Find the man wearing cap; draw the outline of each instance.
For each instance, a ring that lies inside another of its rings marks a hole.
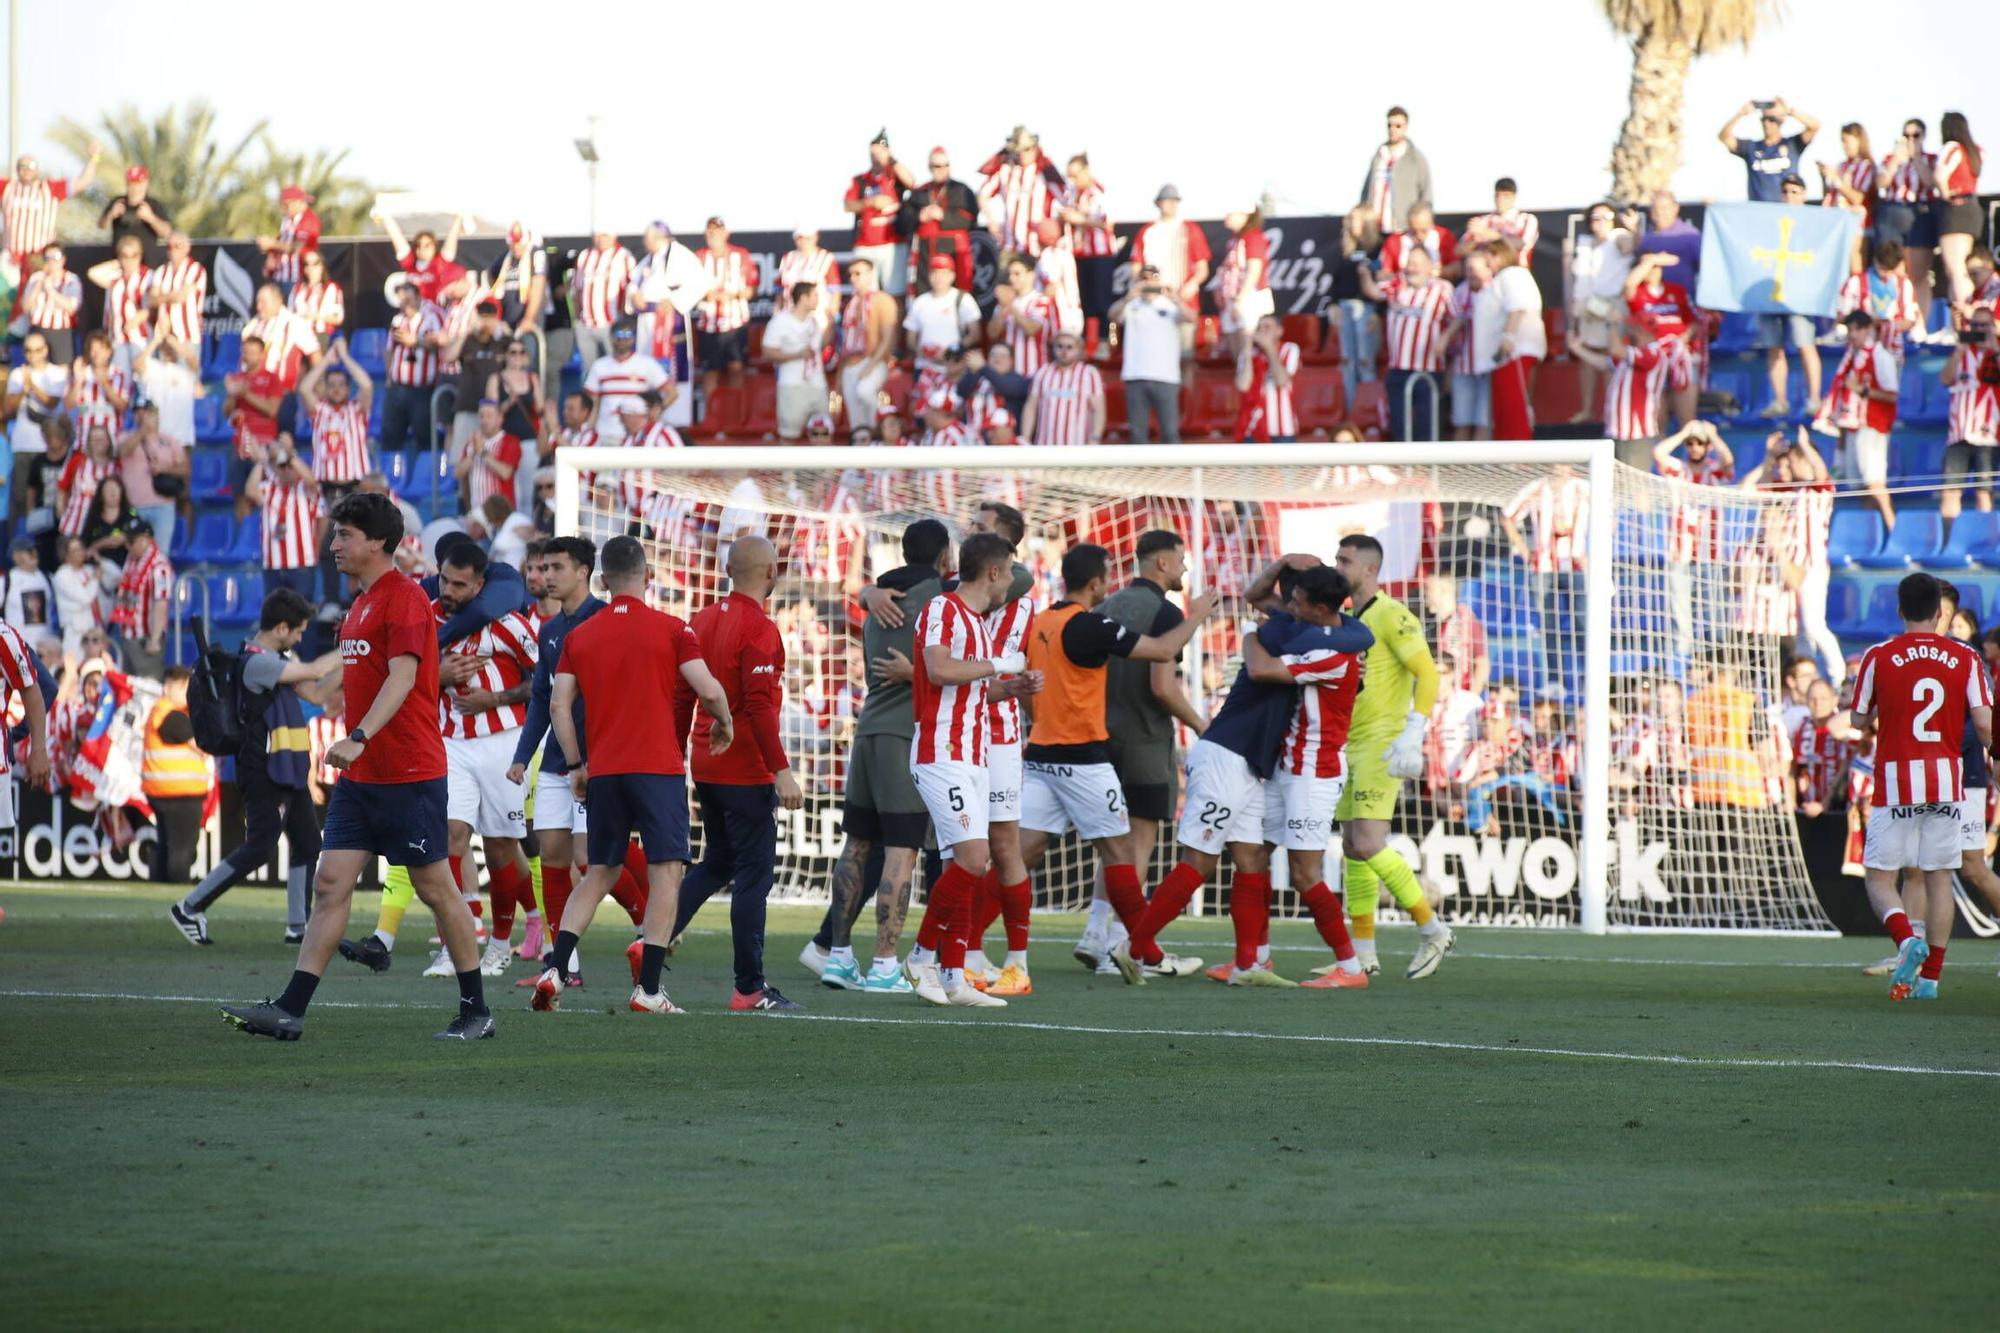
[[[907,290],[907,247],[898,229],[898,219],[905,193],[916,184],[910,168],[893,157],[885,128],[869,144],[869,169],[852,177],[843,202],[844,211],[855,217],[853,255],[856,260],[866,259],[874,268],[880,290],[897,299]]]
[[[611,231],[594,233],[591,247],[578,255],[570,282],[574,337],[581,365],[588,368],[609,351],[611,330],[626,314],[629,289],[637,266],[632,256]]]
[[[172,229],[170,214],[149,195],[150,170],[143,164],[133,164],[127,168],[125,193],[109,202],[98,217],[98,226],[109,229],[114,248],[128,235],[140,241],[143,264],[148,267],[158,263],[164,252],[164,243]]]
[[[1135,281],[1143,268],[1154,268],[1159,288],[1177,301],[1186,315],[1180,328],[1183,382],[1191,382],[1194,336],[1200,291],[1210,275],[1212,254],[1205,235],[1197,224],[1180,218],[1181,195],[1175,185],[1163,185],[1154,200],[1160,216],[1137,232],[1131,250],[1131,262]]]
[[[158,546],[170,549],[176,516],[174,497],[162,493],[157,480],[163,477],[178,478],[180,486],[167,485],[178,494],[184,494],[191,467],[188,451],[189,441],[173,438],[163,432],[158,404],[142,393],[133,403],[133,430],[117,441],[121,479],[125,485],[127,498],[142,519],[153,527]]]
[[[602,445],[622,444],[627,433],[619,414],[620,398],[673,389],[665,371],[658,361],[636,350],[636,332],[630,322],[615,325],[611,332],[611,352],[591,363],[581,388],[596,410],[595,427]]]
[[[766,325],[762,355],[776,367],[777,393],[777,428],[780,441],[797,441],[809,417],[826,412],[829,394],[821,353],[827,328],[820,314],[820,289],[811,281],[799,281],[784,293],[788,302],[777,310]]]
[[[115,591],[111,624],[130,674],[159,679],[164,666],[164,637],[169,625],[174,579],[172,565],[156,540],[153,525],[139,518],[127,530],[127,559]]]
[[[957,261],[948,254],[933,254],[928,261],[927,274],[928,290],[911,301],[902,325],[907,334],[905,349],[914,353],[919,374],[927,370],[935,373],[943,369],[947,351],[968,343],[979,323],[979,310],[975,300],[957,286],[959,273]]]
[[[821,323],[825,323],[832,309],[832,292],[841,285],[841,272],[833,254],[820,246],[818,228],[808,224],[794,229],[795,248],[785,254],[778,265],[775,309],[784,310],[789,302],[792,288],[801,282],[813,284],[823,296],[820,303]]]
[[[929,156],[930,180],[910,190],[904,200],[897,229],[911,241],[911,276],[916,281],[931,272],[934,258],[949,257],[958,287],[969,292],[974,282],[974,259],[970,234],[980,215],[980,201],[968,185],[951,177],[949,153],[942,146],[934,147]]]
[[[720,216],[707,219],[704,247],[695,253],[709,276],[710,289],[696,310],[696,328],[702,335],[702,364],[706,392],[713,393],[718,376],[726,371],[731,388],[739,386],[748,352],[749,303],[759,284],[758,265],[747,249],[731,243],[729,229]]]
[[[5,225],[5,248],[14,258],[17,267],[25,271],[43,248],[55,239],[57,212],[62,201],[87,191],[94,180],[102,149],[94,139],[89,145],[85,168],[74,181],[63,178],[45,178],[34,155],[24,154],[17,160],[13,176],[0,181],[0,223]]]
[[[443,358],[447,364],[456,363],[458,367],[453,421],[449,444],[453,457],[459,456],[466,442],[479,427],[480,406],[490,380],[505,368],[506,348],[512,337],[502,324],[500,301],[490,296],[479,299],[474,319],[466,329],[445,344]]]
[[[303,254],[318,248],[321,231],[320,219],[310,206],[314,198],[298,184],[287,184],[279,194],[282,216],[276,236],[259,235],[255,242],[264,255],[264,275],[278,284],[286,295],[301,278]]]
[[[517,338],[536,339],[538,353],[547,294],[547,252],[538,238],[517,220],[509,228],[507,249],[489,270],[491,292],[501,301],[503,320]]]

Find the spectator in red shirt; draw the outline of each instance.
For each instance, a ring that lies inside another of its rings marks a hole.
[[[278,416],[286,391],[281,375],[266,366],[267,345],[255,334],[245,334],[241,344],[242,361],[238,372],[226,376],[224,411],[236,431],[235,452],[230,475],[231,490],[236,495],[235,510],[239,521],[253,506],[245,484],[254,468],[252,446],[269,446],[279,434]]]
[[[681,876],[689,854],[687,797],[676,699],[684,682],[710,716],[709,743],[712,754],[726,753],[735,737],[728,696],[702,659],[701,645],[685,623],[644,603],[649,561],[638,540],[621,535],[606,542],[599,563],[610,601],[605,609],[569,632],[551,685],[551,720],[576,794],[590,805],[588,872],[566,905],[551,965],[536,982],[532,1004],[537,1011],[556,1009],[567,975],[578,974],[577,943],[622,868],[634,833],[639,835],[648,864],[650,891],[645,912],[640,979],[628,1003],[634,1011],[667,1014],[681,1012],[660,990],[660,978],[677,911]],[[573,709],[580,699],[585,707],[585,736],[579,738]]]
[[[264,275],[278,283],[285,295],[302,279],[302,255],[317,250],[321,233],[321,220],[311,208],[312,196],[296,183],[282,187],[279,198],[283,215],[277,235],[259,235],[255,242],[265,256]]]
[[[1666,269],[1679,267],[1679,257],[1664,251],[1641,252],[1627,277],[1625,289],[1629,321],[1645,330],[1649,342],[1660,345],[1667,368],[1668,399],[1676,424],[1683,427],[1694,420],[1699,382],[1697,348],[1704,326],[1685,286],[1665,279]]]
[[[430,230],[419,231],[414,238],[406,239],[396,218],[377,211],[369,214],[383,229],[391,242],[398,263],[414,282],[423,300],[429,303],[438,303],[445,289],[462,277],[465,271],[455,260],[464,219],[455,216],[442,243]]]
[[[1455,280],[1460,273],[1455,240],[1449,230],[1438,226],[1429,203],[1419,203],[1409,209],[1407,230],[1389,236],[1384,242],[1378,261],[1379,270],[1388,274],[1401,274],[1405,255],[1415,248],[1426,249],[1437,264],[1441,276]]]
[[[900,299],[907,287],[908,247],[897,227],[905,193],[916,185],[912,170],[894,157],[885,128],[869,144],[869,167],[852,178],[842,204],[845,211],[856,218],[852,257],[869,261],[876,273],[880,290]]]
[[[695,615],[691,624],[709,671],[719,680],[735,723],[732,743],[719,752],[712,750],[713,721],[706,712],[696,719],[690,739],[690,761],[704,829],[704,857],[685,880],[672,934],[680,937],[708,897],[728,886],[732,893],[730,915],[736,974],[731,1009],[794,1010],[801,1008],[768,985],[762,969],[767,896],[774,884],[777,830],[773,809],[798,810],[804,794],[787,758],[779,728],[786,660],[784,642],[766,607],[778,576],[778,550],[762,535],[735,540],[728,557],[730,592]]]

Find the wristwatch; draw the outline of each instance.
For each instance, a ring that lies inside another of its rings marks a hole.
[[[361,727],[357,726],[351,730],[347,739],[358,744],[365,744],[368,738],[365,730]]]

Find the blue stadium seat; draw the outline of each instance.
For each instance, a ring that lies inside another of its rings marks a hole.
[[[1982,564],[1975,553],[1984,550],[1990,552],[2000,541],[2000,512],[1971,510],[1961,513],[1954,523],[1949,538],[1938,552],[1918,559],[1917,563],[1926,570],[1944,571],[1975,568]]]
[[[1667,547],[1667,521],[1665,513],[1651,513],[1620,509],[1615,516],[1614,559],[1621,563],[1653,566],[1663,564]]]
[[[383,328],[366,328],[356,330],[349,338],[350,352],[357,364],[372,377],[379,381],[384,375],[386,368],[385,360],[388,337],[388,330]]]
[[[407,472],[398,479],[392,472],[392,481],[399,495],[413,503],[429,501],[431,487],[430,474],[437,466],[437,451],[425,450],[417,453],[398,465],[398,472],[407,467]]]
[[[371,440],[380,441],[384,407],[384,397],[379,389],[371,395],[368,429]]]
[[[1878,639],[1890,637],[1901,631],[1902,622],[1898,606],[1896,583],[1884,582],[1874,587],[1861,628],[1865,637]]]
[[[1893,529],[1879,551],[1856,557],[1855,564],[1863,569],[1894,570],[1914,566],[1922,557],[1933,555],[1942,544],[1942,526],[1935,510],[1906,510],[1899,513]]]
[[[226,558],[236,562],[261,563],[262,557],[261,532],[261,515],[254,511],[245,517],[236,533]]]
[[[203,379],[213,379],[237,372],[241,365],[241,333],[232,331],[216,335],[204,359],[202,373]]]
[[[1872,508],[1847,508],[1836,510],[1831,523],[1829,537],[1829,560],[1833,569],[1856,568],[1856,557],[1874,554],[1882,546],[1883,528],[1880,514]]]
[[[1653,660],[1647,653],[1614,653],[1611,658],[1610,673],[1613,677],[1646,675],[1651,669]]]
[[[1735,396],[1742,410],[1747,412],[1753,390],[1753,380],[1761,373],[1739,362],[1713,364],[1709,376],[1709,386],[1711,390],[1727,392]]]
[[[196,449],[191,456],[190,494],[198,498],[228,495],[228,456],[224,451],[209,449]]]
[[[1984,626],[1985,622],[1983,614],[1984,597],[1982,587],[1978,582],[1960,581],[1955,584],[1958,590],[1960,608],[1970,613],[1975,623]]]
[[[1714,351],[1720,355],[1732,355],[1753,349],[1757,328],[1755,315],[1741,312],[1725,312],[1722,317],[1721,324],[1713,343]]]
[[[1892,484],[1927,482],[1935,484],[1942,475],[1946,441],[1940,433],[1919,430],[1900,434],[1892,440],[1890,478]]]
[[[233,517],[227,512],[203,512],[196,516],[193,535],[184,552],[184,561],[191,563],[213,563],[227,558],[233,535]]]
[[[259,619],[264,593],[262,572],[222,575],[225,586],[217,602],[215,616],[217,624],[229,627],[249,626]]]
[[[1509,572],[1502,572],[1500,578],[1467,580],[1461,591],[1461,599],[1470,607],[1489,633],[1522,634],[1534,633],[1536,617],[1532,598],[1525,587],[1516,581]]]
[[[1858,638],[1865,633],[1861,586],[1851,579],[1839,579],[1830,583],[1827,606],[1827,620],[1829,628],[1840,638]]]
[[[212,389],[208,394],[195,400],[194,411],[196,444],[215,444],[232,442],[234,433],[222,409],[223,397],[219,391]]]

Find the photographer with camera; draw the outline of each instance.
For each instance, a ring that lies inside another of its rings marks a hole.
[[[1123,328],[1122,376],[1125,384],[1129,434],[1133,443],[1153,442],[1152,425],[1157,421],[1161,443],[1180,442],[1179,406],[1181,386],[1182,327],[1189,318],[1186,307],[1166,288],[1157,265],[1142,265],[1130,290],[1110,307],[1107,319]]]
[[[1940,376],[1949,389],[1948,442],[1944,463],[1945,482],[1940,496],[1939,511],[1946,542],[1960,509],[1969,474],[1975,507],[1984,512],[1993,508],[1992,482],[2000,433],[2000,342],[1996,342],[1995,314],[1992,306],[1977,306],[1962,326],[1958,341]]]

